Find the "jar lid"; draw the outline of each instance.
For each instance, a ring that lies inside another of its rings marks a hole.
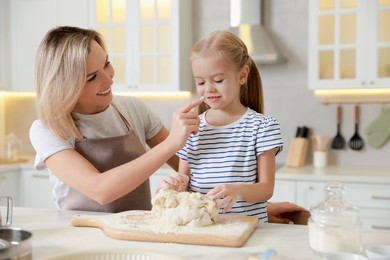
[[[325,199],[318,203],[313,205],[310,210],[312,219],[317,223],[324,225],[333,226],[351,227],[355,226],[360,223],[359,214],[359,209],[356,207],[350,204],[343,199],[343,195],[346,189],[344,185],[338,182],[332,182],[326,184],[324,188],[325,194]]]

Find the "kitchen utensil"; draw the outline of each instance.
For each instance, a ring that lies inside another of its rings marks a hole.
[[[308,136],[309,130],[310,129],[305,126],[301,126],[303,127],[298,127],[296,133],[295,138],[292,138],[290,145],[289,151],[286,164],[289,167],[300,167],[304,165],[306,161],[308,146],[308,142],[307,138]]]
[[[10,229],[0,229],[0,241],[5,241],[7,242],[3,249],[0,248],[0,259],[5,259],[28,260],[32,259],[32,233],[28,231],[23,230],[14,228]]]
[[[351,138],[349,142],[349,145],[351,149],[356,150],[360,150],[362,149],[364,145],[364,141],[363,140],[360,136],[358,132],[359,122],[360,112],[360,108],[357,104],[355,107],[355,132],[353,136]]]
[[[344,149],[345,144],[345,140],[341,133],[342,112],[342,107],[339,105],[337,108],[337,133],[332,142],[332,149]]]
[[[71,218],[71,225],[79,227],[96,227],[101,229],[106,235],[117,239],[156,242],[165,242],[185,244],[210,245],[219,246],[238,247],[244,244],[256,228],[258,223],[257,217],[236,215],[228,215],[224,214],[219,216],[217,221],[212,225],[204,227],[170,226],[162,225],[155,220],[149,211],[132,210],[118,213],[103,215],[76,215]]]
[[[1,204],[0,205],[3,205],[3,201],[5,201],[5,216],[3,221],[3,218],[1,210],[0,212],[0,229],[2,228],[6,228],[10,226],[11,226],[12,222],[13,204],[12,197],[8,196],[0,196],[0,200]]]
[[[313,150],[316,151],[328,151],[329,141],[330,143],[331,138],[327,136],[316,135],[312,135],[311,138],[313,145]]]

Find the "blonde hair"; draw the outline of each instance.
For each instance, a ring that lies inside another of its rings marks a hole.
[[[246,65],[248,65],[250,70],[246,83],[241,86],[240,95],[241,104],[263,114],[264,107],[263,102],[263,95],[261,77],[257,66],[248,53],[247,47],[241,39],[233,33],[226,31],[215,31],[200,40],[194,45],[190,59],[191,62],[195,58],[207,56],[211,54],[220,55],[226,59],[227,64],[228,64],[238,71],[242,69]],[[203,103],[198,106],[198,113],[200,114],[209,109],[209,105]]]
[[[90,51],[90,44],[94,39],[104,50],[105,48],[102,38],[99,33],[93,30],[64,26],[66,27],[56,27],[48,32],[40,44],[37,51],[35,65],[35,82],[37,95],[36,102],[38,115],[42,124],[50,129],[61,138],[65,140],[71,137],[81,138],[82,137],[72,117],[72,112],[77,102],[86,83],[86,68],[87,58]]]

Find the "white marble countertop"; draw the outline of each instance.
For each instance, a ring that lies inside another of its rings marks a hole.
[[[386,184],[390,184],[390,166],[341,166],[337,165],[327,166],[323,168],[316,168],[311,165],[300,167],[295,168],[284,166],[280,168],[276,171],[276,178],[281,180],[286,179],[292,180],[323,181],[346,181],[363,183]]]
[[[237,248],[210,246],[189,245],[170,243],[160,243],[118,240],[108,237],[99,228],[79,227],[72,227],[69,221],[72,216],[76,214],[94,214],[90,212],[63,211],[39,209],[22,208],[16,207],[14,211],[13,223],[12,227],[19,228],[32,232],[33,236],[32,241],[33,259],[44,259],[55,255],[89,250],[110,249],[116,250],[121,249],[136,250],[144,250],[151,252],[163,253],[182,257],[186,259],[247,259],[251,254],[262,252],[267,248],[273,247],[281,256],[288,256],[288,259],[322,259],[313,254],[308,245],[307,226],[297,225],[269,224],[259,224],[257,228],[250,238],[242,247]],[[390,230],[366,230],[363,234],[364,247],[376,244],[386,244],[390,245]]]

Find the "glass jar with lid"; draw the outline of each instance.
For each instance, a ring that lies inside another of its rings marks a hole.
[[[361,239],[361,231],[362,227],[359,215],[359,209],[356,207],[349,204],[343,199],[343,195],[346,189],[343,184],[336,182],[330,182],[324,187],[325,195],[325,199],[310,208],[311,216],[308,222],[308,230],[309,244],[312,250],[317,254],[322,256],[342,252],[360,252],[362,244]]]

